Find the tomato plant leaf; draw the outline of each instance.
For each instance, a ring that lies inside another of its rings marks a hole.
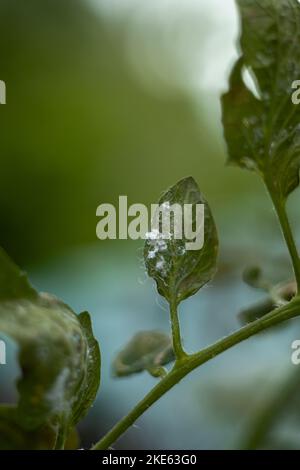
[[[30,431],[23,428],[19,422],[17,407],[13,405],[0,405],[0,450],[51,450],[55,445],[57,436],[55,431],[51,425],[45,424],[38,428]],[[78,449],[79,444],[78,434],[75,428],[73,428],[68,435],[65,444],[65,449],[70,450]]]
[[[74,425],[82,419],[94,402],[100,383],[100,378],[101,360],[99,346],[97,340],[94,338],[90,316],[88,312],[83,312],[78,317],[81,327],[83,336],[85,337],[87,346],[86,357],[86,362],[85,366],[86,370],[86,379],[81,386],[73,411],[72,421]]]
[[[170,337],[158,331],[144,331],[136,334],[127,345],[117,356],[113,364],[113,369],[114,375],[120,377],[129,375],[147,370],[152,374],[162,366],[174,360],[174,354]]]
[[[242,32],[240,40],[241,56],[236,63],[231,74],[229,91],[222,96],[223,121],[225,138],[227,144],[230,163],[255,171],[263,178],[270,191],[276,194],[280,200],[285,201],[290,193],[299,185],[300,147],[300,107],[292,103],[293,82],[300,78],[300,4],[295,0],[237,0],[242,22]],[[245,78],[248,72],[248,86]]]
[[[15,299],[23,298],[32,299],[36,299],[38,295],[36,291],[32,287],[29,282],[25,273],[18,268],[11,260],[2,248],[0,246],[0,302],[8,300],[11,301]]]
[[[181,208],[184,215],[185,205],[190,205],[192,209],[188,223],[194,227],[196,233],[203,229],[203,245],[197,249],[188,249],[187,244],[192,241],[187,237],[183,229],[181,239],[176,239],[176,223],[170,223],[170,239],[161,239],[161,233],[152,237],[153,231],[148,236],[145,244],[144,255],[147,272],[156,282],[159,293],[169,301],[178,304],[186,298],[194,294],[203,286],[212,279],[215,274],[218,250],[218,238],[215,223],[208,204],[201,193],[197,184],[191,176],[181,180],[163,194],[159,202],[159,207],[170,209],[175,205]],[[202,206],[204,210],[204,218],[196,220],[196,206]]]
[[[51,449],[54,447],[56,439],[56,434],[53,428],[47,424],[37,428],[37,429],[30,431],[24,429],[19,423],[17,408],[15,406],[5,405],[0,405],[0,433],[1,437],[0,442],[0,450],[44,450]]]
[[[1,282],[0,313],[0,331],[12,338],[17,344],[19,348],[18,358],[22,374],[18,381],[19,401],[15,412],[19,426],[28,431],[33,431],[47,425],[59,432],[63,429],[63,434],[67,435],[70,428],[75,425],[86,412],[94,400],[99,385],[100,373],[100,353],[98,345],[92,334],[89,316],[86,312],[78,316],[65,304],[49,294],[38,293],[32,288],[24,275],[10,259],[1,250],[0,255],[0,278]]]

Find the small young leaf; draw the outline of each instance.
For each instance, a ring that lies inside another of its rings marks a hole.
[[[254,305],[251,306],[240,311],[238,316],[240,320],[242,325],[252,322],[266,315],[277,307],[276,304],[273,299],[269,296],[269,297],[260,301]]]
[[[252,287],[256,289],[260,289],[264,291],[268,292],[272,291],[273,286],[271,282],[266,278],[262,270],[259,266],[253,266],[246,268],[243,274],[243,279],[245,283]]]
[[[240,41],[242,55],[235,65],[231,74],[229,91],[222,98],[224,132],[229,154],[229,162],[244,168],[256,171],[264,180],[270,191],[276,194],[284,203],[288,196],[299,184],[300,150],[300,107],[292,103],[292,83],[300,77],[300,3],[296,0],[237,0],[242,22],[242,33]],[[252,78],[252,90],[246,86],[243,75],[246,71]]]
[[[243,274],[243,278],[244,282],[250,286],[250,287],[259,288],[261,287],[261,283],[263,279],[262,271],[260,267],[258,266],[251,266],[246,269]]]
[[[204,240],[204,244],[200,249],[192,250],[188,250],[186,244],[192,241],[187,239],[183,230],[183,236],[180,240],[175,238],[175,223],[171,224],[170,239],[163,239],[149,236],[145,244],[144,254],[145,262],[148,273],[156,282],[159,293],[169,301],[178,304],[183,300],[194,294],[203,286],[212,279],[216,270],[216,263],[218,251],[218,239],[215,224],[209,207],[206,201],[200,192],[198,185],[191,176],[180,181],[164,193],[159,202],[159,206],[163,207],[166,206],[170,207],[176,204],[182,208],[182,213],[184,213],[184,204],[190,204],[193,208],[191,224],[195,227],[196,211],[196,205],[204,205]]]
[[[163,333],[156,331],[144,331],[136,334],[127,345],[117,356],[113,364],[113,369],[114,375],[119,377],[126,376],[146,370],[150,372],[152,375],[156,375],[156,371],[160,375],[161,366],[165,365],[174,360],[174,356],[171,339]]]
[[[269,294],[267,298],[248,308],[241,311],[239,317],[243,324],[254,321],[262,317],[276,308],[278,308],[278,305],[284,304],[290,302],[292,298],[296,295],[297,290],[296,283],[294,281],[283,284],[276,285],[268,289]]]
[[[100,354],[98,345],[92,334],[89,316],[86,312],[78,316],[66,305],[48,294],[38,294],[29,284],[27,280],[17,267],[4,253],[0,251],[0,277],[1,281],[0,292],[0,331],[14,339],[19,347],[19,359],[22,375],[18,382],[19,400],[16,410],[14,414],[20,427],[25,431],[32,432],[46,425],[63,435],[67,435],[69,431],[87,411],[95,398],[99,383],[100,375]]]
[[[83,312],[78,317],[82,330],[82,332],[85,337],[87,345],[86,370],[86,379],[82,385],[75,404],[73,408],[73,412],[72,421],[74,425],[82,419],[94,402],[100,383],[100,376],[101,360],[98,342],[94,337],[93,334],[90,316],[87,312]]]

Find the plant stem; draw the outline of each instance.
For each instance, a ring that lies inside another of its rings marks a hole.
[[[289,404],[297,393],[300,385],[300,377],[299,372],[295,366],[293,371],[289,374],[285,380],[271,396],[268,395],[268,399],[262,409],[255,415],[247,435],[241,442],[239,449],[252,450],[262,448],[266,437],[272,428],[274,424],[278,421],[281,414]]]
[[[225,338],[218,341],[214,344],[193,355],[188,355],[176,362],[173,368],[164,379],[163,379],[142,399],[130,413],[122,419],[97,443],[92,448],[92,450],[102,450],[110,447],[138,418],[169,390],[183,379],[187,375],[192,371],[216,356],[256,334],[277,324],[300,315],[300,297],[295,297],[290,303],[273,311],[261,318],[249,324]]]
[[[274,190],[267,185],[267,188],[269,192],[277,214],[282,231],[291,259],[292,264],[296,280],[297,286],[297,291],[300,292],[300,262],[299,255],[289,221],[287,215],[285,202],[282,202],[276,195]]]
[[[177,305],[176,301],[172,301],[171,303],[170,301],[170,312],[172,331],[173,347],[176,359],[179,360],[187,356],[183,349],[181,340],[180,325],[178,316]]]

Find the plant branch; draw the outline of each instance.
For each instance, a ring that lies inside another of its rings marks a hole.
[[[171,301],[173,302],[170,302],[170,313],[171,321],[172,333],[173,347],[176,359],[179,360],[187,356],[183,349],[181,340],[180,325],[178,315],[177,307],[177,303],[175,301]]]
[[[286,209],[286,203],[280,200],[276,195],[275,191],[267,185],[268,190],[275,208],[284,238],[290,255],[293,268],[296,280],[297,286],[297,291],[300,292],[300,263],[299,254],[296,245],[295,241],[287,214]]]
[[[295,297],[290,303],[273,311],[261,318],[253,322],[233,333],[227,337],[218,341],[212,345],[193,355],[186,355],[183,359],[176,361],[173,368],[136,406],[129,414],[122,419],[97,443],[92,448],[92,450],[101,450],[109,448],[138,418],[168,391],[192,371],[215,357],[225,351],[260,332],[289,319],[297,317],[300,313],[300,297]]]

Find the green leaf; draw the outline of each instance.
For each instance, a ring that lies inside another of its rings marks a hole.
[[[32,432],[44,426],[51,426],[57,434],[67,436],[69,431],[88,410],[95,398],[99,384],[100,376],[100,354],[98,345],[92,334],[89,316],[86,312],[78,316],[66,305],[54,297],[48,294],[38,294],[29,284],[26,278],[17,267],[5,254],[1,251],[0,264],[1,293],[0,304],[0,331],[12,338],[19,345],[19,352],[18,357],[22,375],[18,381],[19,401],[15,412],[18,425],[25,431]]]
[[[51,426],[45,425],[38,428],[32,431],[25,430],[18,422],[18,415],[16,407],[7,405],[8,406],[0,406],[0,450],[44,450],[51,449],[54,447],[56,439],[56,434]]]
[[[113,369],[114,375],[119,377],[126,376],[146,370],[155,375],[156,371],[159,371],[162,366],[174,360],[174,356],[171,339],[166,335],[158,331],[144,331],[136,334],[127,345],[117,356],[113,364]]]
[[[78,317],[82,329],[82,333],[86,339],[87,349],[87,354],[85,366],[86,370],[86,379],[80,388],[77,400],[73,408],[73,415],[72,420],[74,425],[82,419],[91,407],[95,399],[100,383],[100,374],[101,362],[99,346],[97,340],[94,338],[92,328],[90,316],[87,312],[83,312]]]
[[[300,4],[295,0],[237,0],[242,22],[242,32],[240,40],[241,56],[235,65],[231,74],[229,91],[222,98],[224,132],[229,154],[229,163],[255,171],[262,177],[270,191],[283,201],[299,184],[300,150],[300,107],[292,103],[292,83],[300,78]],[[252,90],[248,89],[244,81],[245,70],[252,78]]]
[[[261,318],[269,313],[274,310],[277,306],[273,299],[269,296],[269,297],[260,301],[256,304],[242,310],[238,315],[241,322],[244,325],[251,322],[255,321],[260,318]]]
[[[215,273],[218,250],[218,239],[215,224],[209,206],[201,193],[197,184],[191,176],[180,181],[164,193],[159,202],[159,206],[171,206],[177,203],[182,209],[183,214],[185,204],[191,204],[193,209],[192,218],[189,222],[195,225],[196,213],[196,205],[200,204],[204,205],[204,244],[202,248],[194,250],[188,250],[186,244],[191,241],[186,238],[184,232],[182,239],[176,239],[175,235],[176,231],[174,221],[171,225],[170,235],[170,239],[163,240],[159,237],[152,238],[149,236],[145,244],[144,255],[147,272],[156,282],[159,293],[169,301],[178,304],[183,300],[194,294],[203,286],[211,280]]]
[[[22,298],[33,299],[37,298],[37,293],[31,286],[27,278],[26,274],[19,269],[10,259],[3,249],[0,246],[0,302],[3,301],[17,299]]]
[[[56,441],[56,433],[52,427],[46,424],[32,431],[25,430],[19,423],[17,408],[11,405],[0,405],[0,450],[52,450]],[[65,449],[77,449],[79,444],[78,434],[75,428],[72,428],[66,440]]]

